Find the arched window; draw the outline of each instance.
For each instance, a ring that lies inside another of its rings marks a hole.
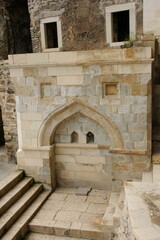
[[[78,133],[74,131],[71,135],[71,143],[78,143]]]
[[[94,134],[92,132],[88,132],[86,136],[87,140],[87,143],[94,143]]]

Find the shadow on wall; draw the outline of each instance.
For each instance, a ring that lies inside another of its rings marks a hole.
[[[3,126],[2,113],[1,108],[0,110],[0,146],[3,146],[5,144],[4,133]]]

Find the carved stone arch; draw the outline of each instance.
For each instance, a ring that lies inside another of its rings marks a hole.
[[[47,146],[51,145],[52,139],[55,131],[58,125],[64,120],[79,112],[100,124],[107,133],[110,139],[111,144],[110,148],[115,149],[122,149],[124,145],[122,137],[120,132],[115,123],[107,116],[101,113],[95,108],[89,105],[88,104],[76,99],[69,104],[65,106],[64,106],[60,109],[49,114],[49,115],[43,122],[39,130],[38,137],[38,146]]]

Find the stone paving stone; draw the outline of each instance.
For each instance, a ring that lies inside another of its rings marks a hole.
[[[109,197],[103,196],[88,196],[87,201],[88,202],[90,202],[100,204],[107,204],[107,203],[109,199]]]
[[[77,222],[79,219],[82,213],[81,212],[77,212],[63,211],[59,211],[54,219],[54,220],[58,221],[73,222]]]
[[[110,196],[110,191],[106,190],[104,190],[92,189],[92,190],[89,195],[92,196],[102,196],[103,195],[107,197]]]
[[[35,217],[35,219],[48,219],[52,220],[55,216],[57,212],[56,210],[52,209],[52,211],[48,211],[44,209],[42,209]]]
[[[62,201],[58,200],[60,201],[56,200],[48,200],[42,207],[41,209],[45,210],[49,209],[47,210],[54,209],[54,211],[59,210],[61,210],[65,203],[65,201]]]
[[[103,214],[99,214],[89,213],[84,212],[86,213],[82,213],[82,214],[78,222],[81,223],[91,223],[97,221],[98,219],[102,219],[103,218]]]
[[[106,209],[106,205],[104,204],[98,204],[90,203],[88,208],[87,211],[87,212],[92,213],[97,213],[104,214]]]
[[[69,194],[75,194],[76,190],[76,188],[67,188],[63,187],[60,187],[56,188],[54,193],[58,193]]]
[[[91,190],[91,188],[78,187],[78,189],[77,189],[75,194],[79,196],[87,196],[88,194]]]
[[[56,235],[57,235],[64,236],[62,235],[68,236],[69,235],[69,231],[71,224],[71,222],[59,221],[58,221],[54,224],[53,228],[54,226],[54,231]]]
[[[65,200],[66,201],[70,202],[68,201],[73,202],[85,202],[87,200],[87,196],[81,196],[71,195],[69,194]]]
[[[89,205],[89,203],[74,202],[71,202],[67,201],[64,205],[62,209],[62,210],[73,211],[78,211],[85,212],[87,209]]]
[[[59,193],[55,193],[51,195],[48,199],[49,200],[55,200],[60,201],[64,201],[68,195],[68,194]]]

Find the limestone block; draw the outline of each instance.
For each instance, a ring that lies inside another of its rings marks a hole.
[[[101,151],[98,149],[82,149],[84,148],[80,149],[80,151],[81,155],[88,156],[101,156]]]
[[[18,167],[24,168],[25,166],[25,158],[23,157],[18,157],[17,155],[17,163]]]
[[[81,150],[79,148],[75,149],[77,148],[62,148],[56,147],[55,152],[56,155],[68,155],[66,154],[71,155],[80,155]]]
[[[77,52],[73,52],[73,51],[71,52],[63,52],[49,53],[49,62],[52,63],[62,64],[62,63],[66,64],[65,63],[69,64],[68,63],[72,64],[70,63],[72,63],[76,64],[77,62]]]
[[[34,77],[26,77],[26,85],[29,86],[33,86],[34,85],[34,81],[35,81]]]
[[[79,135],[78,139],[79,143],[84,144],[86,144],[86,135],[80,134]]]
[[[144,133],[142,133],[136,132],[138,133],[134,132],[136,133],[131,133],[130,136],[131,140],[134,141],[140,141],[144,140]]]
[[[58,174],[58,178],[61,177],[59,178],[66,179],[75,179],[75,172],[69,171],[65,171],[61,170],[61,171],[56,174]]]
[[[38,111],[37,106],[38,105],[30,105],[32,106],[28,105],[27,106],[27,111],[25,112],[37,112]]]
[[[39,113],[22,113],[21,115],[21,119],[24,120],[37,121],[41,121],[42,119],[42,115]]]
[[[66,95],[69,96],[85,96],[85,91],[84,87],[77,87],[69,86],[71,87],[67,87],[66,91]]]
[[[31,166],[35,167],[33,166],[38,167],[43,167],[43,160],[41,158],[37,158],[31,157],[32,158],[27,157],[27,152],[26,155],[27,158],[25,158],[25,165],[28,166],[33,167]]]
[[[17,153],[16,154],[17,157],[20,158],[24,158],[25,156],[25,151],[21,150],[23,149],[18,149]]]
[[[56,155],[56,161],[59,162],[64,162],[71,163],[75,163],[75,157],[74,156],[64,155]]]
[[[131,74],[133,72],[134,73],[132,69],[132,65],[130,64],[121,64],[117,65],[117,72],[115,69],[115,73],[122,74]]]
[[[141,104],[143,105],[138,104],[140,105],[132,105],[131,108],[132,113],[147,113],[148,112],[147,105]]]
[[[10,76],[13,77],[23,77],[24,76],[23,69],[24,68],[16,68],[12,69],[11,67],[10,72]]]
[[[64,163],[64,165],[63,165],[65,169],[65,171],[81,172],[96,172],[96,170],[95,165],[91,166],[77,164],[71,163]]]
[[[66,104],[66,98],[65,97],[57,96],[55,98],[55,104],[59,105],[63,105]]]
[[[71,141],[71,136],[67,135],[60,135],[60,142],[63,143],[70,143]]]
[[[68,67],[48,67],[48,75],[51,76],[65,76],[69,75],[68,72]]]
[[[15,54],[17,55],[13,55],[13,61],[15,65],[27,64],[27,61],[26,54]]]
[[[8,55],[9,65],[13,65],[14,63],[13,59],[13,55]]]
[[[29,64],[34,64],[34,65],[47,63],[49,62],[48,53],[35,53],[33,54],[26,54],[27,62]]]
[[[141,64],[134,64],[132,68],[134,73],[136,74],[137,72],[137,74],[140,73],[151,73],[151,64],[149,63],[143,64],[145,63]]]
[[[38,69],[35,67],[27,67],[23,68],[25,78],[26,77],[32,76],[30,77],[38,76]]]
[[[32,150],[31,151],[27,150],[26,153],[26,158],[39,159],[40,159],[41,155],[40,151],[36,151]]]
[[[38,76],[41,77],[47,77],[48,75],[48,68],[46,67],[38,67]]]
[[[19,105],[16,106],[16,111],[20,113],[27,112],[27,105],[23,104]]]
[[[83,85],[84,80],[83,76],[58,76],[57,79],[57,85],[65,85],[63,86],[67,85],[65,86],[69,85],[67,86],[74,85],[72,86],[77,85]]]
[[[97,164],[105,164],[106,160],[105,157],[101,156],[100,157],[94,156],[76,156],[76,163],[85,164],[92,164],[90,165],[94,164],[92,165]]]

